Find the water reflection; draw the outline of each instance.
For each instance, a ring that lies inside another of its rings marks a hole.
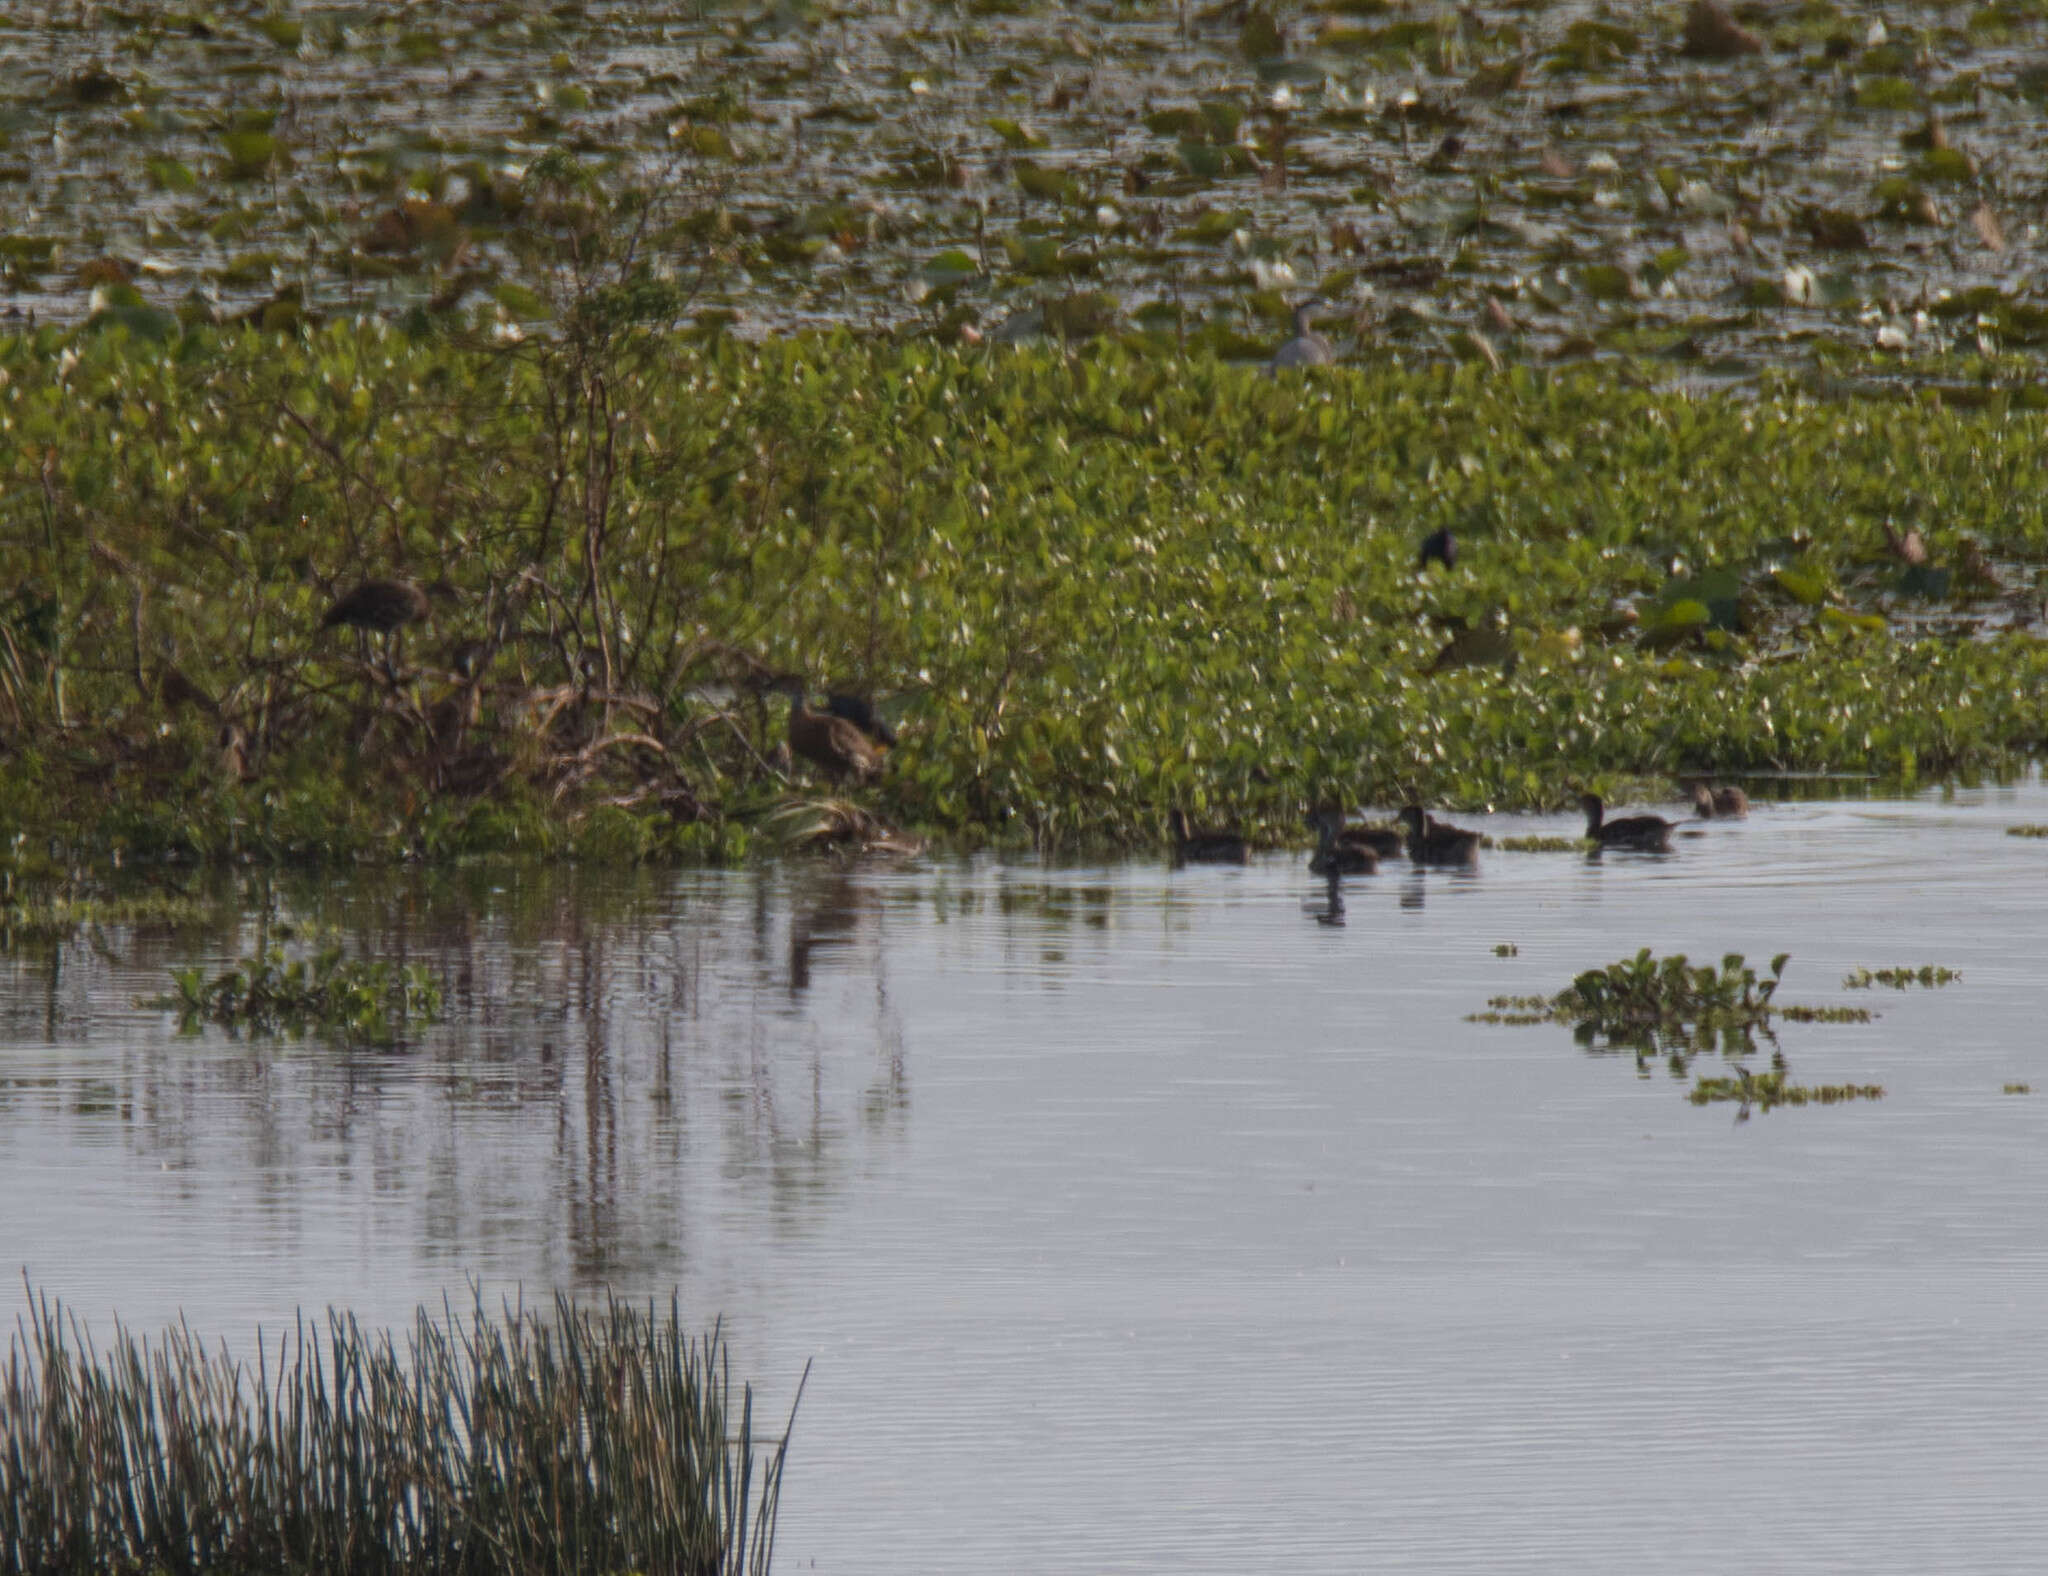
[[[463,1285],[681,1290],[687,1307],[729,1316],[739,1362],[780,1400],[814,1356],[777,1552],[802,1569],[1486,1569],[1508,1548],[1532,1569],[1622,1571],[2020,1569],[2048,1536],[2038,1423],[2048,1392],[2032,1358],[2048,1281],[2031,1205],[2048,1186],[2041,1101],[2002,1095],[2007,1082],[2045,1086],[2034,920],[2048,844],[2004,837],[2007,823],[2048,820],[2048,794],[2031,786],[1895,803],[1767,805],[1657,861],[1489,851],[1479,872],[1386,870],[1332,888],[1281,855],[1230,871],[932,861],[899,868],[578,875],[542,869],[233,884],[222,929],[167,937],[124,930],[0,958],[0,1179],[7,1260],[84,1310],[229,1334],[335,1299],[383,1322]],[[1700,1074],[1733,1050],[1762,1077],[1777,1045],[1606,1041],[1579,1049],[1564,1030],[1465,1024],[1489,997],[1547,993],[1642,946],[1706,958],[1790,951],[1793,1001],[1872,1003],[1838,984],[1855,966],[1942,963],[1965,971],[1948,991],[1887,993],[1875,1023],[1782,1027],[1783,1053],[1812,1082],[1881,1081],[1885,1101],[1731,1122],[1679,1100],[1657,1071]],[[449,1020],[400,1052],[178,1036],[167,1014],[137,1007],[178,963],[225,967],[269,927],[433,966],[446,981]],[[1576,831],[1561,818],[1485,821],[1495,836]],[[1834,1506],[1826,1539],[1807,1539],[1813,1503]],[[1951,1470],[1925,1472],[1930,1437]]]

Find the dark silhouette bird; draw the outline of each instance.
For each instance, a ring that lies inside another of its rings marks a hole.
[[[1351,837],[1344,826],[1342,812],[1334,809],[1324,809],[1306,814],[1304,822],[1318,833],[1318,845],[1309,862],[1310,871],[1319,875],[1376,873],[1378,868],[1378,852],[1365,842]]]
[[[1427,816],[1419,806],[1409,805],[1400,810],[1399,819],[1407,831],[1407,856],[1415,863],[1467,865],[1475,862],[1481,839],[1479,832],[1461,829]]]
[[[864,784],[881,771],[882,753],[855,723],[832,713],[815,711],[809,705],[804,681],[795,675],[772,680],[767,690],[789,696],[791,704],[786,740],[791,754],[820,768],[834,783],[850,778],[857,785]]]
[[[1630,816],[1611,821],[1605,819],[1603,801],[1597,794],[1588,793],[1582,796],[1581,804],[1587,816],[1586,838],[1597,843],[1603,849],[1619,849],[1656,852],[1668,850],[1673,824],[1654,815]]]
[[[880,714],[868,696],[850,692],[831,692],[827,697],[826,709],[829,714],[853,723],[869,740],[885,749],[894,747],[898,741],[896,732]]]
[[[1170,814],[1169,819],[1174,838],[1174,857],[1176,863],[1228,863],[1243,864],[1248,862],[1250,849],[1246,838],[1234,833],[1213,831],[1192,832],[1186,812],[1176,807]]]
[[[1418,571],[1425,571],[1432,561],[1441,563],[1447,570],[1455,567],[1457,552],[1455,537],[1449,527],[1443,527],[1429,534],[1421,543],[1418,564]]]
[[[1345,824],[1340,810],[1326,807],[1312,812],[1305,817],[1306,824],[1321,836],[1325,819],[1331,823],[1333,842],[1365,849],[1380,859],[1405,853],[1406,841],[1403,831],[1391,827]]]
[[[1693,801],[1698,818],[1746,818],[1749,806],[1746,793],[1740,787],[1728,786],[1713,788],[1701,783],[1693,789]]]
[[[1276,349],[1269,363],[1269,371],[1292,367],[1333,364],[1335,358],[1333,346],[1327,338],[1314,330],[1313,304],[1304,302],[1294,309],[1294,335]]]
[[[432,609],[428,593],[415,584],[404,580],[372,578],[362,581],[334,602],[323,617],[320,628],[325,629],[341,625],[373,633],[388,635],[409,624],[425,620]]]

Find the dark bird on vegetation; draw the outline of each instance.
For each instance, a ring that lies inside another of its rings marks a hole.
[[[1694,0],[1685,17],[1682,53],[1691,59],[1726,60],[1763,52],[1764,46],[1762,38],[1740,23],[1717,0]]]
[[[1415,863],[1467,865],[1475,862],[1481,839],[1481,834],[1438,821],[1426,815],[1419,806],[1409,805],[1400,810],[1399,819],[1407,831],[1407,856]]]
[[[1314,310],[1312,303],[1302,303],[1294,309],[1294,335],[1277,348],[1269,363],[1269,370],[1302,366],[1333,364],[1335,359],[1334,350],[1328,338],[1313,330]]]
[[[864,784],[880,772],[882,753],[854,721],[810,708],[803,679],[787,675],[768,684],[769,691],[787,695],[792,701],[786,738],[791,754],[820,768],[834,782],[849,778],[857,785]]]
[[[1310,814],[1304,819],[1318,834],[1318,847],[1309,860],[1309,870],[1318,875],[1371,874],[1378,871],[1378,856],[1371,847],[1342,839],[1342,812],[1327,810]]]
[[[1605,819],[1603,800],[1598,795],[1588,793],[1582,796],[1581,804],[1587,816],[1586,838],[1604,849],[1620,849],[1644,851],[1668,851],[1673,824],[1654,815],[1630,816],[1611,821]]]
[[[1169,819],[1174,838],[1175,863],[1248,863],[1250,850],[1248,841],[1239,834],[1204,830],[1199,832],[1191,830],[1188,818],[1184,810],[1177,808],[1170,813]]]
[[[826,711],[831,715],[853,723],[870,741],[884,749],[893,748],[898,741],[896,732],[879,713],[871,699],[864,695],[847,692],[834,692],[827,695]]]
[[[1890,521],[1885,521],[1882,526],[1888,549],[1892,554],[1909,567],[1925,567],[1929,561],[1929,555],[1923,538],[1918,528],[1909,528],[1902,536]]]
[[[432,609],[427,591],[410,582],[393,579],[366,579],[331,604],[321,623],[322,630],[340,625],[369,632],[388,635],[409,624],[425,620]]]
[[[1749,804],[1745,791],[1739,787],[1727,786],[1715,788],[1702,784],[1693,789],[1693,801],[1698,817],[1703,819],[1747,817]]]
[[[1457,545],[1451,529],[1445,526],[1428,535],[1421,544],[1418,565],[1418,571],[1426,571],[1432,561],[1441,563],[1447,570],[1455,567],[1457,555]]]

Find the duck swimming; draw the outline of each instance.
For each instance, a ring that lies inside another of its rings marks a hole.
[[[1597,794],[1586,793],[1580,802],[1588,818],[1586,838],[1602,848],[1660,852],[1669,850],[1669,840],[1674,825],[1660,817],[1649,815],[1630,816],[1611,821],[1605,819],[1603,801]]]
[[[1193,832],[1184,809],[1175,808],[1168,817],[1174,836],[1174,855],[1176,863],[1248,863],[1250,847],[1246,838],[1234,833],[1209,831]]]
[[[1417,864],[1469,865],[1475,862],[1481,839],[1479,832],[1461,829],[1427,816],[1418,805],[1408,805],[1401,810],[1398,818],[1407,830],[1407,854]]]
[[[1311,857],[1309,868],[1313,873],[1325,875],[1377,873],[1379,853],[1373,845],[1356,834],[1367,829],[1345,829],[1341,810],[1326,809],[1309,813],[1304,821],[1318,833],[1318,847]]]

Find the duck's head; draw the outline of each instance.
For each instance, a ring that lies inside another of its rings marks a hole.
[[[1703,818],[1712,818],[1715,813],[1715,800],[1712,790],[1702,783],[1693,789],[1692,799],[1697,815]]]
[[[1581,795],[1580,806],[1592,824],[1598,825],[1604,814],[1604,802],[1599,795],[1588,792]]]
[[[1414,836],[1420,836],[1425,822],[1424,813],[1420,806],[1411,804],[1402,808],[1399,813],[1397,819]]]
[[[1190,825],[1188,816],[1183,809],[1176,807],[1169,812],[1169,824],[1176,837],[1183,842],[1190,841]]]
[[[1325,840],[1333,840],[1342,828],[1343,812],[1334,808],[1323,807],[1309,809],[1303,816],[1305,825]]]

